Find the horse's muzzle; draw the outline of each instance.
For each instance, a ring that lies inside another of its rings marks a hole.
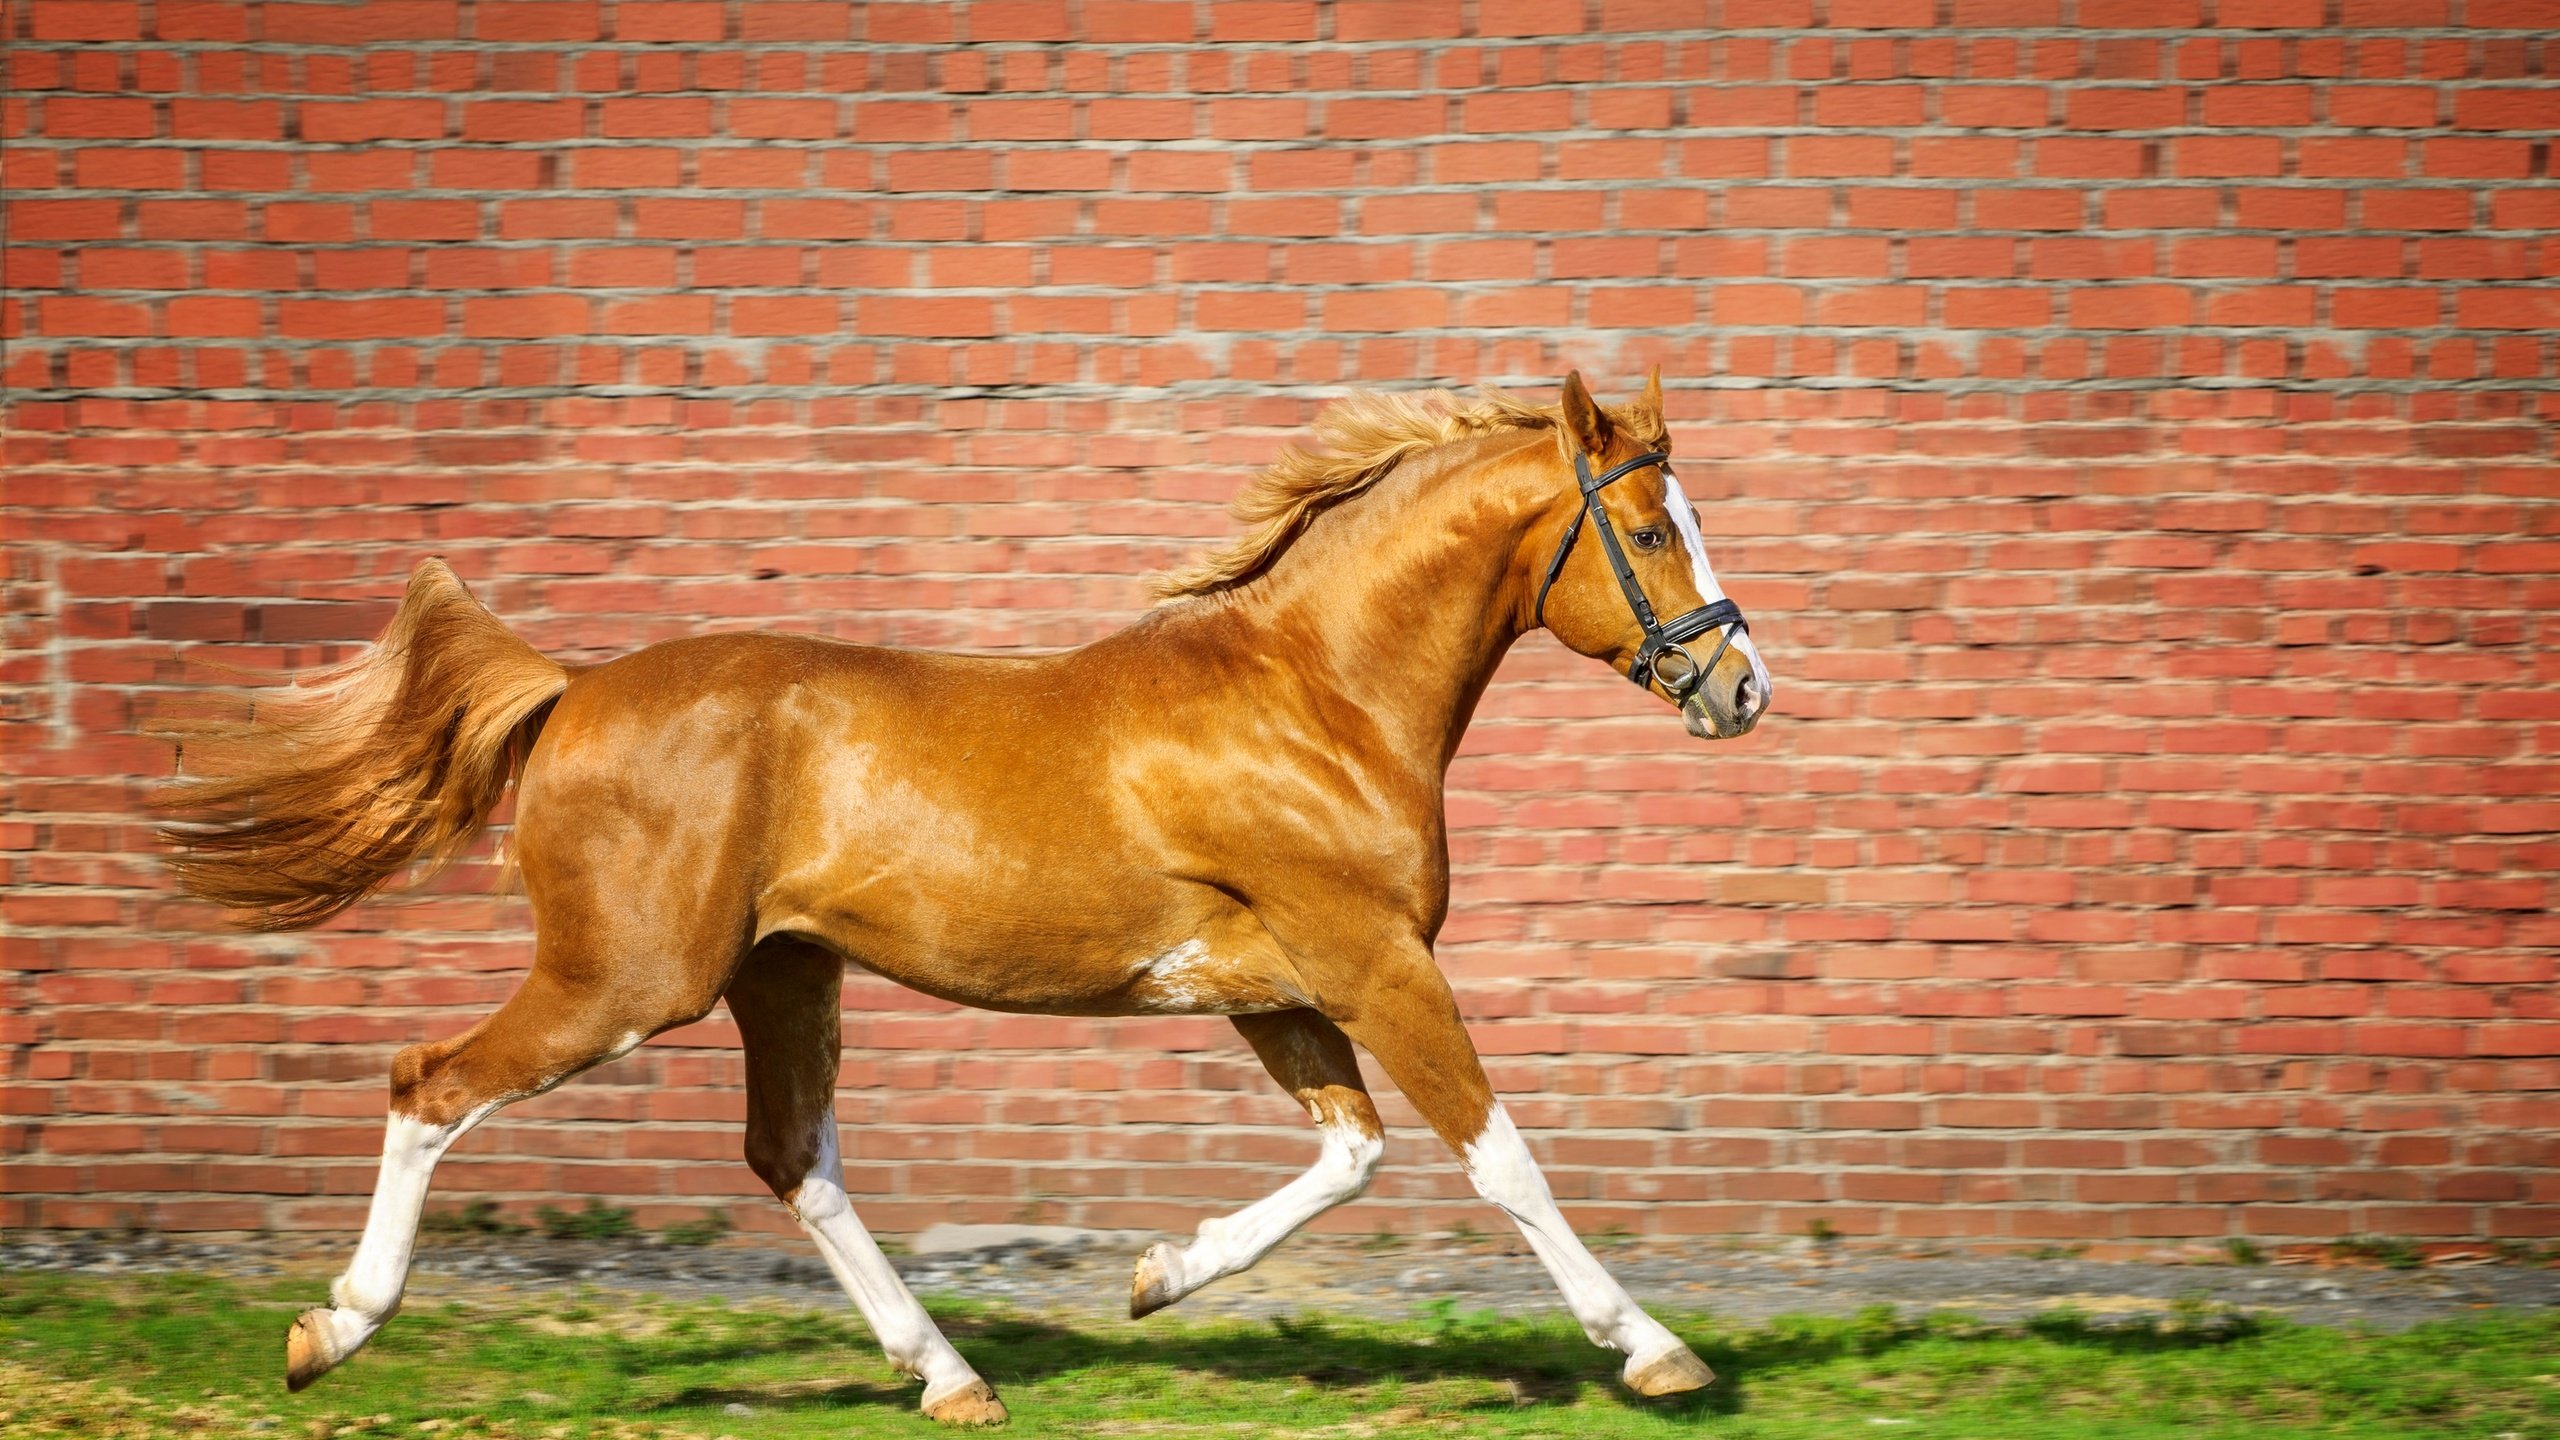
[[[1732,681],[1713,674],[1686,698],[1681,708],[1688,733],[1699,739],[1721,740],[1737,738],[1752,731],[1766,710],[1768,698],[1755,673],[1747,668],[1742,676]]]

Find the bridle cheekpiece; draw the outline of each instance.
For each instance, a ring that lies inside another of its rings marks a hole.
[[[1644,688],[1657,679],[1674,704],[1686,702],[1731,646],[1737,633],[1747,633],[1749,627],[1738,605],[1730,599],[1717,599],[1665,622],[1660,622],[1637,580],[1600,500],[1600,492],[1624,475],[1653,466],[1669,473],[1667,452],[1653,451],[1629,459],[1593,477],[1587,456],[1577,452],[1572,456],[1582,504],[1548,566],[1537,597],[1535,619],[1542,626],[1547,595],[1567,562],[1587,515],[1644,638],[1627,673],[1633,683]],[[1721,641],[1704,665],[1695,662],[1684,643],[1721,627]]]

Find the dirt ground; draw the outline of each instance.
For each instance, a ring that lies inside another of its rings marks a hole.
[[[2410,1270],[2304,1261],[2264,1264],[2128,1262],[1813,1245],[1635,1240],[1599,1246],[1601,1259],[1649,1308],[1749,1322],[1786,1314],[1841,1315],[1884,1304],[1910,1316],[1945,1310],[1998,1321],[2065,1306],[2093,1316],[2141,1316],[2205,1302],[2317,1324],[2395,1329],[2491,1307],[2560,1308],[2560,1267],[2500,1262],[2493,1253],[2449,1254]],[[1297,1237],[1252,1271],[1213,1284],[1175,1307],[1186,1318],[1258,1317],[1315,1311],[1407,1319],[1443,1301],[1463,1312],[1528,1313],[1562,1308],[1547,1276],[1517,1241],[1404,1241]],[[409,1300],[493,1299],[492,1291],[608,1290],[838,1305],[844,1301],[814,1250],[737,1241],[689,1248],[641,1238],[613,1241],[435,1234],[422,1237]],[[1151,1236],[1072,1232],[1020,1236],[973,1248],[896,1255],[895,1263],[919,1295],[962,1297],[1060,1318],[1125,1321],[1130,1269]],[[309,1274],[315,1303],[352,1248],[353,1234],[206,1238],[23,1231],[0,1237],[0,1271],[200,1271],[240,1276]]]

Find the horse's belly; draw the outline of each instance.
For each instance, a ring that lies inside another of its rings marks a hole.
[[[1286,978],[1273,974],[1260,956],[1196,939],[1158,948],[1138,947],[1100,957],[1051,949],[956,947],[926,950],[880,945],[845,948],[850,959],[884,978],[953,1002],[987,1009],[1061,1015],[1228,1015],[1289,1009],[1307,1003]]]
[[[1279,951],[1249,913],[1219,892],[1152,877],[1124,877],[1102,884],[1019,887],[995,883],[921,888],[913,875],[856,887],[770,909],[764,929],[812,935],[878,975],[928,994],[981,1008],[1051,1014],[1234,1014],[1285,1009],[1306,1003],[1277,960]]]

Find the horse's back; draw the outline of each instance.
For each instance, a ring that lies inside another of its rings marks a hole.
[[[607,730],[625,735],[708,724],[728,743],[748,745],[787,734],[792,722],[828,715],[850,722],[869,716],[886,721],[1004,684],[1009,675],[1049,660],[965,655],[867,645],[787,632],[749,631],[683,637],[662,641],[608,662],[577,670],[548,723],[569,738]]]
[[[671,639],[576,672],[545,721],[520,783],[519,822],[530,888],[540,882],[533,865],[545,852],[578,851],[592,868],[607,851],[691,849],[703,863],[737,871],[764,863],[758,816],[769,816],[804,784],[813,751],[893,728],[903,699],[930,682],[918,674],[917,654],[792,634],[741,632]]]
[[[940,858],[982,866],[1042,827],[1024,823],[1045,810],[1059,813],[1057,832],[1091,843],[1096,833],[1090,808],[1109,743],[1085,710],[1095,697],[1062,671],[1069,656],[987,657],[868,646],[788,633],[741,632],[672,639],[577,673],[546,723],[523,781],[523,824],[549,832],[573,823],[596,835],[654,835],[718,822],[737,837],[723,862],[769,876],[795,869],[813,855],[902,854],[910,866]]]

